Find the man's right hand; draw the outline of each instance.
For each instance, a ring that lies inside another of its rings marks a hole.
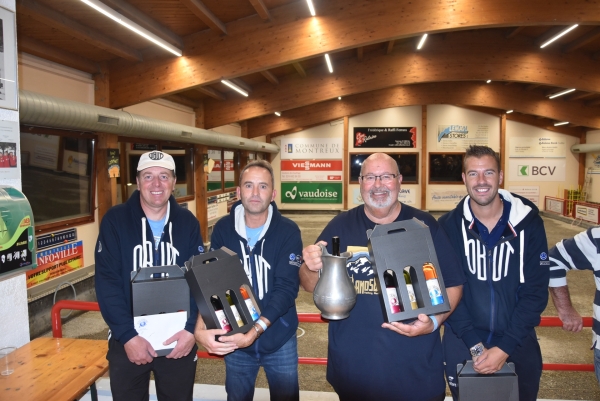
[[[310,245],[304,248],[302,252],[304,262],[309,270],[315,272],[321,270],[323,266],[321,257],[322,253],[321,247],[317,244],[327,245],[326,241],[320,241],[314,245]]]
[[[197,325],[195,329],[194,336],[197,342],[203,347],[211,354],[220,355],[225,355],[230,353],[234,351],[238,348],[235,343],[227,342],[221,342],[216,340],[216,336],[223,335],[227,333],[227,331],[222,329],[207,329],[201,328]]]
[[[148,341],[139,335],[134,337],[125,343],[124,348],[129,360],[133,363],[140,365],[146,364],[152,362],[153,358],[157,356],[156,352]]]
[[[583,321],[581,316],[574,307],[570,306],[564,306],[566,307],[557,308],[559,318],[563,323],[563,330],[567,331],[576,332],[581,332],[583,325]]]

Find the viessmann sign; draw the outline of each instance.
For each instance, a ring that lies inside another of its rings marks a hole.
[[[342,203],[342,183],[291,183],[281,182],[281,203],[288,203]]]
[[[342,177],[342,160],[281,160],[281,182],[292,181],[341,181]]]

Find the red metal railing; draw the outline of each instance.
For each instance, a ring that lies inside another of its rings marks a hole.
[[[62,324],[60,314],[62,309],[92,311],[100,311],[99,306],[97,302],[91,302],[67,300],[63,300],[55,303],[52,308],[51,314],[53,338],[62,338]],[[573,364],[551,363],[543,363],[543,370],[574,371],[594,371],[594,364]],[[328,323],[328,321],[321,318],[320,314],[316,313],[298,313],[299,321],[305,323]],[[540,327],[562,327],[562,321],[557,317],[542,317]],[[299,357],[299,363],[304,364],[327,365],[327,358],[321,358]],[[208,359],[222,359],[222,357],[209,354],[204,351],[197,351],[198,357]],[[592,327],[593,318],[589,317],[583,317],[583,327]]]

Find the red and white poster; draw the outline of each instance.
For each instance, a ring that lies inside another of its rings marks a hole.
[[[281,160],[281,182],[298,181],[342,181],[343,165],[342,160]]]

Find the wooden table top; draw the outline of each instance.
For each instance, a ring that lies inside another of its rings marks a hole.
[[[83,395],[92,384],[108,370],[108,362],[106,358],[108,344],[107,340],[89,340],[66,338],[38,338],[19,348],[11,354],[14,370],[13,374],[6,376],[0,376],[0,401],[14,401],[18,400],[29,401],[71,401]]]

